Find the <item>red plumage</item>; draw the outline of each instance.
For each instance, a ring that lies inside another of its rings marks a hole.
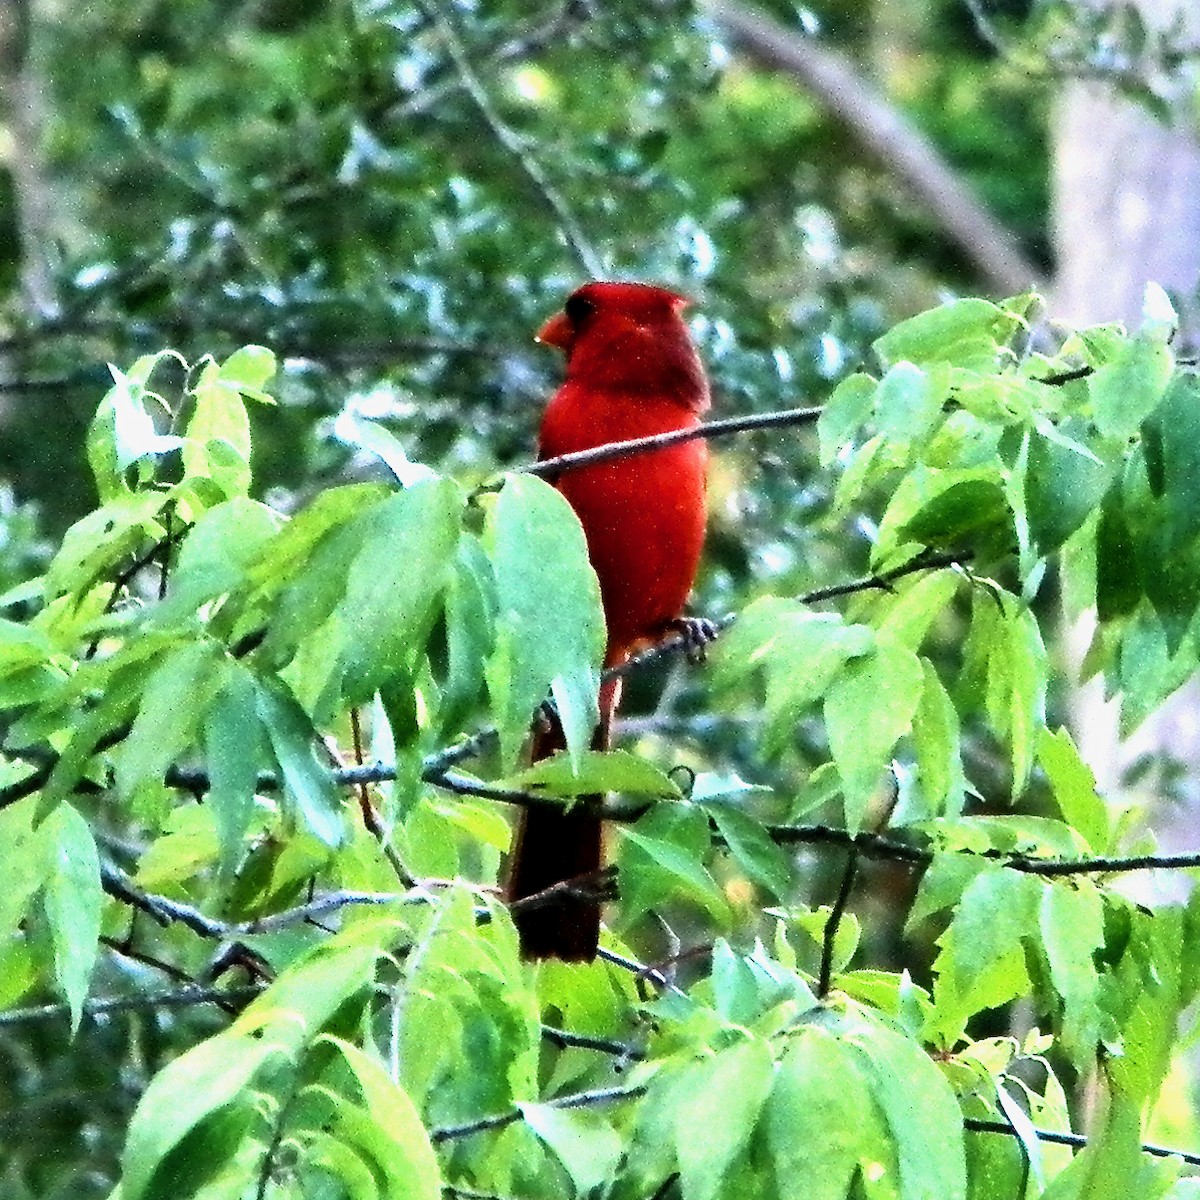
[[[697,426],[709,404],[705,372],[680,314],[687,300],[667,290],[643,284],[595,282],[581,287],[540,331],[538,340],[560,347],[568,358],[566,380],[547,406],[539,433],[540,459],[633,438]],[[599,583],[608,632],[605,666],[620,664],[641,645],[659,640],[681,615],[697,571],[705,534],[706,443],[700,438],[660,450],[564,473],[555,484],[579,516]],[[522,813],[507,890],[513,901],[539,892],[559,882],[598,871],[601,861],[601,823],[580,804],[571,813],[529,808]],[[523,955],[579,961],[594,958],[599,931],[599,902],[588,898],[568,897],[517,915]],[[620,687],[608,683],[600,693],[601,720],[593,745],[605,749]],[[533,758],[543,758],[564,746],[560,729],[534,732]]]

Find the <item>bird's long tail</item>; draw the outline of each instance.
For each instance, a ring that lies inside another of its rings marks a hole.
[[[522,957],[529,959],[557,958],[566,961],[592,961],[597,953],[601,911],[602,825],[594,811],[603,797],[597,795],[581,797],[569,812],[546,806],[530,806],[522,810],[506,888],[509,902],[533,897],[560,883],[576,880],[578,886],[547,897],[545,903],[515,911]],[[619,697],[620,679],[612,679],[603,684],[600,694],[600,721],[592,742],[593,749],[608,749],[612,719]],[[531,761],[541,760],[565,748],[565,739],[556,719],[534,731]]]

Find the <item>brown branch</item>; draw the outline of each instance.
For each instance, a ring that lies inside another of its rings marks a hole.
[[[224,988],[190,984],[176,990],[138,995],[99,998],[85,1001],[82,1010],[84,1017],[94,1017],[120,1013],[192,1007],[211,1003],[221,1005],[235,1004],[255,998],[264,989],[253,985]],[[0,1012],[0,1027],[70,1017],[72,1007],[66,1003],[54,1003]]]
[[[576,1093],[552,1099],[544,1103],[549,1107],[567,1109],[586,1107],[641,1097],[647,1092],[647,1085],[599,1089]],[[431,1130],[430,1139],[435,1143],[458,1139],[477,1133],[503,1128],[521,1119],[522,1114],[519,1108],[505,1113],[454,1126],[445,1126]]]
[[[827,998],[831,984],[836,938],[857,875],[858,851],[852,845],[847,856],[838,893],[825,924],[822,942],[822,952],[818,979],[817,996],[821,1001]]]
[[[1016,238],[989,213],[927,140],[891,103],[875,91],[852,65],[836,53],[735,0],[702,0],[700,8],[719,25],[735,48],[762,65],[783,71],[848,127],[861,143],[903,182],[941,224],[944,230],[995,288],[1009,294],[1025,291],[1039,281],[1043,273],[1025,254]]]
[[[560,1048],[578,1048],[589,1049],[615,1056],[618,1060],[641,1061],[647,1056],[644,1051],[629,1044],[609,1039],[580,1034],[567,1030],[543,1024],[541,1028],[541,1036],[547,1041]]]
[[[279,931],[352,906],[379,906],[396,903],[405,904],[426,903],[429,895],[422,887],[396,893],[343,890],[324,894],[296,907],[242,922],[224,922],[208,916],[193,906],[156,894],[148,893],[136,887],[123,871],[109,863],[101,862],[101,880],[104,891],[113,898],[152,917],[161,925],[182,924],[205,939],[220,940]]]
[[[821,407],[802,407],[787,410],[745,415],[709,422],[690,428],[610,443],[584,450],[568,453],[510,469],[510,473],[532,474],[543,478],[552,479],[565,472],[651,452],[701,438],[708,440],[752,430],[808,424],[818,419],[823,411]]]
[[[1015,1128],[1006,1122],[979,1118],[963,1117],[963,1126],[967,1131],[999,1134],[1012,1137],[1018,1136]],[[1034,1127],[1033,1132],[1039,1141],[1082,1149],[1089,1144],[1087,1138],[1078,1134],[1047,1130]],[[1150,1143],[1141,1143],[1139,1148],[1143,1152],[1156,1157],[1177,1157],[1189,1165],[1200,1166],[1200,1154],[1193,1153]]]
[[[1050,878],[1089,874],[1118,874],[1160,869],[1181,870],[1200,867],[1200,852],[1129,856],[1093,856],[1074,859],[1058,857],[1039,858],[1024,854],[993,850],[986,851],[940,850],[926,846],[915,846],[871,832],[853,833],[845,829],[820,825],[767,825],[765,830],[773,841],[781,845],[810,844],[831,844],[853,848],[866,857],[910,863],[915,866],[926,866],[940,853],[974,858],[1023,873]]]
[[[617,868],[614,863],[597,870],[557,882],[539,891],[508,903],[510,913],[522,912],[560,904],[565,900],[584,900],[596,902],[612,901],[618,898],[617,885]]]

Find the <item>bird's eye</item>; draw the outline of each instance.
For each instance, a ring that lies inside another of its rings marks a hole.
[[[565,303],[564,309],[567,317],[577,329],[595,309],[595,303],[578,293],[570,296]]]

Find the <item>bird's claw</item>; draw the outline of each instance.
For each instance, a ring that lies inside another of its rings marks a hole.
[[[668,628],[679,633],[689,662],[696,664],[706,662],[707,648],[719,636],[720,626],[713,620],[703,617],[680,617],[670,622]]]

